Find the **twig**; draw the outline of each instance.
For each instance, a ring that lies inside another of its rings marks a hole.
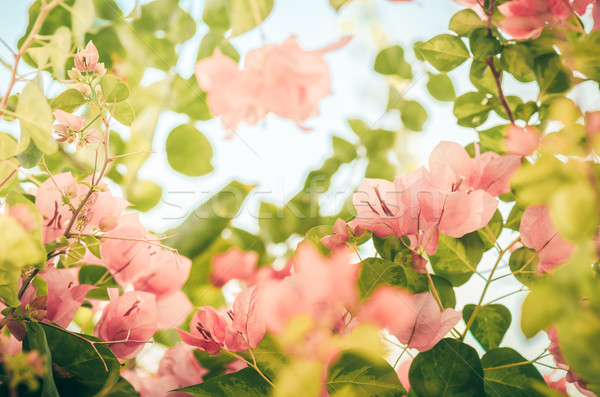
[[[497,70],[494,64],[495,57],[491,56],[484,61],[489,66],[495,80],[498,91],[498,97],[502,104],[510,120],[511,124],[515,125],[515,120],[506,98],[503,92],[501,84],[501,74],[499,70]]]
[[[40,11],[29,34],[18,52],[14,55],[15,61],[13,66],[9,85],[0,104],[0,117],[8,102],[11,92],[16,80],[18,64],[30,46],[36,38],[37,35],[42,26],[45,19],[49,12],[59,4],[63,0],[55,0],[48,4],[42,4]]]

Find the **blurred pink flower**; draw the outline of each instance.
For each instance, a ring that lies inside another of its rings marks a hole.
[[[75,67],[80,71],[92,71],[98,62],[99,58],[98,52],[92,41],[89,41],[85,49],[78,51],[74,59]]]
[[[121,341],[125,340],[148,341],[157,330],[157,316],[155,296],[146,292],[134,291],[126,292],[118,297],[118,289],[109,289],[110,303],[104,308],[102,315],[95,328],[95,334],[104,341]],[[109,345],[110,348],[117,357],[123,359],[131,359],[144,348],[144,343],[132,342],[122,342]]]
[[[256,267],[258,263],[258,254],[254,251],[243,252],[238,247],[233,247],[225,252],[214,256],[212,260],[212,271],[210,277],[210,281],[217,287],[221,287],[229,281],[235,279],[246,281],[252,277],[255,272]]]

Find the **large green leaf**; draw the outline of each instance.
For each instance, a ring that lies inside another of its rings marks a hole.
[[[435,68],[439,71],[444,73],[452,70],[460,65],[470,58],[469,51],[461,39],[456,36],[448,34],[441,34],[419,45],[418,48],[423,57]]]
[[[516,397],[531,397],[544,396],[533,387],[537,382],[545,383],[544,379],[536,368],[517,352],[510,348],[505,347],[490,350],[484,355],[481,361],[484,371],[486,395],[492,397],[498,396],[499,397],[507,396]],[[524,364],[511,366],[511,365],[521,363]]]
[[[229,17],[232,29],[231,35],[236,36],[246,32],[254,28],[264,21],[271,12],[273,8],[273,0],[230,0],[229,9]]]
[[[399,108],[401,115],[401,119],[405,126],[409,129],[413,131],[422,131],[424,125],[427,120],[428,116],[427,112],[423,106],[419,102],[412,100],[405,100],[400,103]]]
[[[37,322],[29,322],[25,324],[27,332],[27,336],[23,342],[23,349],[26,351],[37,350],[40,356],[44,357],[44,365],[45,373],[42,378],[42,384],[41,393],[42,397],[58,397],[59,395],[53,376],[53,359],[44,330]]]
[[[202,20],[212,29],[220,31],[225,31],[229,29],[230,25],[228,10],[229,2],[221,0],[207,0],[204,5]]]
[[[477,314],[472,323],[470,331],[475,338],[486,351],[497,348],[500,344],[511,323],[512,317],[510,312],[505,306],[498,304],[490,304],[482,307]],[[469,322],[476,306],[472,304],[469,304],[464,307],[462,312],[465,323]]]
[[[17,145],[15,141],[10,135],[0,132],[0,158],[4,160],[9,161],[13,166],[4,162],[0,162],[0,183],[4,183],[4,185],[0,186],[0,190],[1,190],[10,184],[11,181],[15,179],[17,174],[15,168],[19,165],[15,158],[11,159],[16,153]]]
[[[512,273],[521,283],[528,286],[535,282],[539,278],[537,270],[539,259],[537,252],[535,250],[525,247],[521,247],[511,253],[509,261],[509,266]]]
[[[211,378],[200,384],[179,389],[177,391],[185,392],[195,397],[212,397],[216,396],[231,397],[261,397],[269,395],[272,389],[270,385],[252,368],[245,368],[238,372]]]
[[[17,295],[18,289],[18,281],[21,274],[21,269],[28,266],[39,265],[45,263],[46,253],[40,240],[26,232],[20,224],[12,217],[5,215],[0,215],[0,298],[9,306],[18,306],[20,303]]]
[[[52,356],[53,364],[64,376],[55,378],[57,386],[62,395],[75,395],[83,397],[90,396],[95,396],[112,387],[118,381],[121,367],[119,361],[105,344],[95,345],[106,365],[106,370],[102,361],[90,343],[67,332],[42,324]],[[77,334],[90,341],[101,341],[97,338],[87,335]]]
[[[38,86],[33,82],[29,82],[25,87],[19,97],[16,110],[17,116],[19,118],[21,127],[21,139],[18,146],[18,152],[22,152],[26,150],[30,139],[34,142],[37,148],[44,153],[52,153],[56,151],[58,146],[52,135],[52,127],[53,117],[51,113],[51,109],[44,95]]]
[[[455,90],[452,81],[447,74],[430,74],[429,79],[427,83],[427,88],[432,97],[440,101],[454,101],[456,97]]]
[[[404,55],[404,51],[402,47],[396,45],[384,49],[380,51],[375,60],[374,69],[378,73],[386,75],[396,75],[405,79],[412,79],[412,70],[410,64],[406,62]]]
[[[503,219],[501,213],[497,209],[492,218],[487,225],[476,231],[482,241],[486,250],[488,250],[494,247],[499,236],[503,229]]]
[[[127,85],[120,79],[114,76],[110,75],[104,75],[100,80],[100,86],[102,90],[102,94],[106,103],[112,106],[113,103],[117,103],[126,100],[129,96],[129,89]]]
[[[363,349],[357,348],[345,350],[341,353],[339,359],[328,367],[326,385],[327,391],[331,394],[341,390],[356,393],[350,395],[356,395],[389,397],[402,395],[406,392],[401,384],[395,371],[387,362],[380,357],[375,356]]]
[[[252,349],[253,354],[257,364],[262,373],[271,379],[274,379],[276,373],[290,361],[288,356],[284,352],[282,348],[274,337],[267,334],[254,350]],[[248,353],[243,353],[247,360],[252,360],[252,356]]]
[[[453,15],[449,23],[449,29],[453,31],[462,36],[467,35],[474,30],[481,27],[485,27],[485,23],[479,16],[476,12],[471,9],[467,8],[460,11]]]
[[[455,102],[453,111],[455,116],[456,116],[458,125],[465,127],[469,127],[474,128],[484,123],[487,119],[491,110],[490,101],[483,92],[469,92],[457,98]]]
[[[54,98],[51,103],[52,108],[59,109],[69,113],[73,112],[76,110],[86,102],[85,98],[82,93],[78,90],[74,88],[69,88]]]
[[[477,233],[471,233],[457,239],[440,234],[437,251],[434,255],[430,256],[430,261],[435,273],[448,280],[455,286],[459,286],[467,282],[476,271],[485,249],[483,244]]]
[[[198,176],[210,173],[213,169],[211,163],[213,152],[210,143],[206,137],[192,125],[186,124],[177,127],[170,132],[166,142],[166,149],[167,159],[172,168],[185,175],[192,176]]]
[[[362,261],[358,281],[358,287],[361,298],[365,298],[372,294],[378,286],[383,284],[399,288],[407,288],[407,279],[403,265],[378,258],[367,258]]]
[[[409,378],[411,386],[419,397],[476,397],[485,396],[482,365],[475,349],[457,340],[447,338],[442,340],[429,351],[419,353],[412,363],[409,373]]]
[[[571,76],[563,64],[561,58],[558,54],[544,54],[534,59],[534,74],[540,88],[540,92],[544,94],[552,94],[563,93],[569,90],[571,86]]]
[[[179,250],[182,255],[192,258],[203,252],[213,241],[219,237],[224,228],[230,224],[231,220],[238,212],[252,187],[233,181],[211,197],[204,203],[191,213],[183,223],[176,228],[169,231],[168,235],[175,235],[167,241],[169,245]]]

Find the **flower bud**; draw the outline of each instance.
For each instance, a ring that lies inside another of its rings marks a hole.
[[[82,75],[80,71],[76,68],[72,68],[72,69],[67,72],[67,73],[69,77],[72,81],[77,82],[81,80],[82,79]]]
[[[75,57],[74,61],[76,68],[80,71],[92,71],[96,65],[99,59],[98,51],[92,42],[93,41],[89,41],[85,49],[78,52]]]
[[[93,72],[99,77],[101,77],[105,75],[106,73],[106,69],[104,65],[104,63],[99,63],[94,67]]]

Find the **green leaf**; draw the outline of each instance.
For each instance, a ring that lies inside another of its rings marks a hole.
[[[78,109],[81,106],[86,103],[86,99],[80,91],[74,88],[69,88],[63,92],[53,99],[51,103],[51,107],[55,109],[59,109],[66,112],[71,113]]]
[[[455,286],[459,286],[467,282],[475,272],[484,252],[484,246],[481,240],[476,233],[471,233],[457,239],[449,237],[440,233],[437,252],[429,258],[435,273],[451,282]]]
[[[398,45],[386,48],[379,52],[375,59],[374,70],[380,74],[389,75],[397,75],[402,78],[407,79],[412,79],[412,70],[410,64],[405,61],[404,54],[404,49]]]
[[[497,38],[494,37],[487,34],[486,30],[482,28],[477,30],[477,32],[482,32],[479,34],[473,33],[470,38],[470,43],[471,51],[476,59],[480,59],[480,60],[488,58],[497,54],[502,50],[502,48]]]
[[[401,237],[397,237],[393,235],[388,236],[381,238],[374,235],[372,238],[374,246],[378,254],[384,259],[393,262],[395,259],[396,255],[401,254],[403,255],[411,252],[410,247],[410,240],[405,236]]]
[[[23,343],[23,349],[26,351],[36,350],[44,359],[44,366],[45,372],[42,378],[42,388],[41,392],[42,397],[59,397],[59,393],[56,386],[53,376],[53,370],[52,366],[53,362],[53,358],[50,350],[44,330],[40,324],[36,322],[26,322],[25,326],[27,330],[27,335]]]
[[[131,185],[127,192],[127,200],[131,202],[136,210],[143,212],[147,211],[154,207],[159,203],[162,196],[162,188],[154,182],[149,180],[135,180]]]
[[[213,117],[207,104],[206,99],[206,93],[199,88],[194,76],[192,76],[185,81],[181,76],[177,75],[172,86],[165,86],[167,90],[172,90],[172,93],[168,107],[175,112],[185,114],[194,120],[207,120]],[[223,48],[220,49],[224,52]]]
[[[73,36],[75,43],[82,45],[86,44],[84,41],[86,32],[92,28],[95,17],[95,12],[93,0],[76,0],[71,8],[71,19]]]
[[[18,167],[18,162],[14,159],[10,159],[16,154],[17,144],[14,139],[10,135],[0,132],[0,158],[9,161],[14,167],[6,163],[1,161],[0,166],[0,183],[4,182],[4,186],[0,186],[0,190],[4,187],[10,185],[11,181],[12,181],[17,177],[17,173],[15,167]]]
[[[110,350],[108,346],[104,344],[94,345],[102,357],[101,359],[90,343],[75,336],[71,332],[59,330],[44,324],[41,324],[46,336],[52,357],[52,364],[60,370],[68,372],[72,377],[61,378],[61,382],[57,382],[57,386],[61,395],[67,393],[83,397],[92,397],[113,386],[119,378],[120,370],[120,364],[118,360]],[[100,339],[89,335],[77,334],[90,341],[100,341]],[[103,359],[106,364],[108,371],[104,368]]]
[[[204,203],[190,214],[182,224],[176,228],[168,231],[167,235],[174,235],[166,242],[172,247],[178,249],[180,254],[190,258],[193,258],[204,251],[211,243],[219,237],[221,233],[230,223],[232,218],[237,214],[249,192],[253,187],[233,181],[211,197]]]
[[[511,74],[520,82],[532,82],[535,78],[532,70],[533,62],[530,50],[524,45],[520,43],[515,44],[504,47],[500,60],[500,68]]]
[[[33,141],[38,149],[44,153],[50,154],[56,151],[58,147],[52,135],[52,127],[53,117],[51,113],[51,109],[46,100],[43,93],[34,82],[29,82],[25,87],[19,96],[17,106],[16,112],[20,121],[22,135],[17,150],[20,154],[27,149],[29,142],[29,138]]]
[[[505,154],[505,145],[504,141],[507,131],[508,125],[498,125],[486,130],[478,131],[479,138],[480,142],[481,151],[492,151],[501,154]]]
[[[567,92],[571,86],[570,74],[562,63],[561,57],[557,54],[545,54],[535,58],[533,68],[536,80],[538,82],[541,94],[555,94]]]
[[[514,113],[515,119],[522,120],[528,123],[534,114],[538,112],[539,109],[535,101],[529,101],[528,102],[519,104],[516,109]]]
[[[480,91],[487,94],[498,95],[498,89],[496,81],[490,67],[485,62],[475,59],[474,59],[471,65],[469,73],[469,78],[472,84]],[[502,71],[500,71],[500,79],[502,82]]]
[[[108,270],[105,266],[97,265],[82,265],[80,269],[78,276],[78,280],[80,284],[95,285],[99,287],[117,287],[118,285]],[[105,279],[102,283],[98,283],[101,279]]]
[[[195,349],[193,353],[196,359],[200,364],[204,368],[210,371],[202,377],[204,381],[214,377],[221,376],[226,371],[229,364],[236,360],[236,358],[230,355],[226,354],[212,355],[203,351],[199,349]],[[181,341],[180,340],[179,336],[176,334],[177,342]]]
[[[65,76],[65,65],[67,60],[71,54],[72,42],[72,37],[71,30],[65,26],[61,26],[54,33],[49,43],[50,57],[52,68],[52,75],[57,79],[62,80]]]
[[[449,72],[463,63],[470,57],[468,49],[459,37],[448,34],[443,34],[435,37],[426,42],[419,45],[419,51],[428,62],[435,68],[442,73]]]
[[[212,29],[221,31],[225,31],[229,29],[230,25],[229,17],[228,12],[228,6],[229,2],[221,0],[207,0],[204,5],[204,8],[202,16],[202,20]]]
[[[35,276],[32,281],[32,284],[35,290],[36,296],[40,297],[43,296],[48,295],[48,288],[46,280],[43,277],[39,276]]]
[[[467,397],[484,396],[483,369],[477,353],[472,347],[453,339],[446,338],[442,340],[429,351],[419,353],[413,361],[409,373],[409,379],[411,386],[419,397]]]
[[[198,176],[210,173],[213,169],[211,162],[213,153],[210,143],[203,134],[191,125],[185,124],[177,127],[170,132],[166,142],[166,146],[167,160],[173,169],[185,175],[192,176]]]
[[[470,331],[475,338],[487,352],[492,349],[498,348],[502,340],[510,325],[512,318],[510,311],[504,306],[499,304],[489,304],[481,307],[473,321],[471,326]],[[469,322],[477,305],[469,304],[464,307],[462,312],[465,323]]]
[[[185,392],[195,397],[234,396],[254,397],[261,397],[270,395],[272,388],[253,368],[244,368],[238,372],[211,378],[197,385],[185,387],[175,391]]]
[[[36,239],[26,232],[20,224],[12,217],[5,215],[0,215],[0,296],[6,305],[11,306],[18,306],[20,303],[17,295],[18,289],[18,282],[22,268],[45,263],[46,254],[40,239]]]
[[[475,29],[481,27],[485,27],[485,22],[481,20],[478,14],[472,10],[467,8],[460,11],[453,15],[450,21],[449,25],[449,29],[461,36],[467,35]]]
[[[358,395],[388,397],[404,395],[406,392],[399,380],[398,376],[392,367],[384,360],[380,357],[375,356],[367,350],[358,348],[343,350],[338,360],[328,366],[326,383],[327,391],[331,394],[341,390],[348,392],[359,393],[351,395]]]
[[[24,168],[29,169],[37,166],[41,159],[44,153],[38,149],[33,140],[28,137],[21,137],[25,139],[24,140],[23,145],[20,144],[23,142],[19,142],[19,146],[17,146],[17,150],[21,152],[15,156],[17,159]],[[25,149],[21,151],[20,146],[25,146]]]
[[[120,377],[116,383],[106,392],[101,396],[110,397],[139,397],[140,395],[128,381],[124,378]]]
[[[321,241],[321,238],[333,234],[332,227],[328,225],[320,225],[312,228],[306,232],[303,242],[305,241],[310,243],[324,256],[328,256],[330,253],[329,249],[326,248]]]
[[[492,218],[487,225],[476,231],[483,243],[486,250],[488,250],[494,247],[498,238],[504,227],[502,215],[497,209]]]
[[[432,97],[440,101],[455,101],[456,96],[455,90],[452,81],[448,75],[444,74],[430,74],[427,86],[428,91]]]
[[[329,3],[333,9],[334,8],[337,12],[338,11],[344,6],[350,3],[353,0],[329,0]]]
[[[415,131],[423,131],[423,126],[426,121],[428,116],[426,111],[420,103],[416,101],[412,100],[405,100],[400,103],[401,120],[408,129]]]
[[[510,348],[505,347],[490,350],[484,355],[481,361],[484,370],[485,380],[484,384],[486,395],[491,396],[531,397],[544,396],[537,391],[534,386],[537,382],[545,383],[544,379],[534,365],[530,363],[516,351]],[[511,365],[521,363],[524,364],[511,366]]]
[[[105,103],[112,107],[113,103],[117,103],[126,100],[129,96],[129,89],[127,85],[120,79],[112,75],[106,75],[100,78],[100,85]]]
[[[516,204],[512,207],[511,212],[510,212],[506,222],[505,227],[515,231],[519,231],[520,227],[520,224],[524,209],[520,206]]]
[[[119,102],[115,105],[113,113],[113,117],[122,124],[127,126],[131,126],[131,124],[135,118],[135,112],[129,103],[122,101],[124,102]]]
[[[587,241],[595,236],[598,230],[598,222],[597,193],[587,180],[581,180],[573,183],[564,184],[553,193],[549,201],[549,208],[552,221],[559,234],[570,241],[581,242]]]
[[[454,114],[458,120],[457,123],[461,126],[474,128],[484,123],[487,119],[491,110],[490,101],[484,93],[478,92],[469,92],[457,98],[454,105]]]
[[[236,36],[246,32],[256,27],[258,24],[263,22],[271,12],[273,8],[273,0],[230,0],[229,11],[229,16],[232,29],[231,36]]]
[[[282,348],[277,341],[276,338],[267,334],[255,349],[251,349],[257,364],[260,369],[265,375],[271,379],[273,379],[279,370],[290,362],[290,357],[286,354],[284,352]],[[248,353],[243,353],[245,358],[251,361],[253,357]]]
[[[451,283],[447,280],[439,276],[435,275],[431,275],[434,286],[444,308],[454,308],[456,305],[456,297],[455,292]],[[431,289],[429,285],[427,286]]]
[[[509,266],[515,278],[525,285],[529,286],[539,278],[537,271],[537,267],[539,260],[537,252],[526,247],[521,247],[511,253],[509,261]]]
[[[367,258],[362,261],[358,281],[359,294],[362,299],[366,298],[372,294],[380,285],[387,285],[399,288],[407,288],[407,279],[403,265],[378,258]]]

